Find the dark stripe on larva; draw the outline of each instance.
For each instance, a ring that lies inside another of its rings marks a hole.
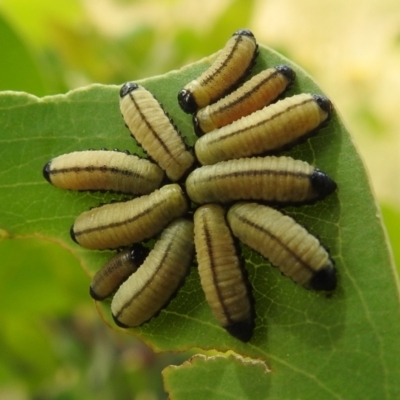
[[[229,178],[240,177],[246,177],[263,176],[267,175],[284,177],[291,176],[306,179],[310,179],[310,175],[305,173],[291,171],[266,169],[261,170],[254,169],[250,170],[238,171],[231,172],[221,173],[205,177],[205,179],[196,181],[197,183],[202,182],[210,182],[216,180],[220,180]]]
[[[129,96],[129,97],[140,115],[143,121],[146,125],[150,131],[153,137],[163,148],[169,155],[169,156],[175,160],[177,160],[176,159],[166,144],[157,133],[147,119],[140,108],[138,103],[135,100],[131,92],[130,91]]]
[[[178,102],[183,111],[187,113],[193,113],[224,96],[225,94],[234,89],[243,78],[250,70],[258,53],[254,36],[249,30],[239,30],[229,39],[225,46],[208,69],[204,71],[201,75],[187,84],[178,94]]]
[[[250,124],[243,128],[232,132],[229,134],[219,138],[215,138],[214,140],[209,141],[209,144],[217,143],[220,141],[230,137],[233,137],[244,132],[251,129],[256,128],[274,120],[275,119],[288,112],[292,110],[300,107],[305,105],[306,104],[311,102],[315,100],[312,99],[307,99],[299,103],[295,104],[282,110],[281,112],[277,113],[269,118],[260,121],[254,124]]]
[[[99,167],[89,166],[83,168],[79,167],[75,167],[56,169],[50,170],[48,174],[53,175],[62,174],[72,172],[76,173],[83,172],[104,172],[102,173],[110,172],[115,174],[119,174],[136,178],[146,179],[146,176],[129,170],[112,167],[105,166]]]
[[[177,181],[185,174],[192,165],[194,161],[193,155],[189,152],[181,135],[156,98],[146,89],[132,82],[127,82],[122,87],[120,91],[120,109],[126,124],[132,135],[154,161],[158,163],[172,181]]]
[[[144,216],[149,214],[162,205],[165,200],[160,198],[159,202],[151,204],[151,206],[147,208],[142,212],[130,218],[121,221],[115,222],[111,222],[107,224],[101,225],[97,225],[96,227],[90,228],[76,232],[75,230],[74,233],[75,238],[79,238],[79,236],[94,232],[111,228],[116,228],[133,222],[143,217]],[[113,205],[117,205],[115,202]],[[101,206],[97,208],[105,207]],[[104,206],[109,206],[108,204]]]
[[[280,239],[278,236],[274,235],[274,233],[268,230],[264,227],[263,226],[252,221],[243,216],[236,216],[236,218],[245,224],[258,230],[258,231],[267,235],[275,241],[281,246],[294,258],[299,262],[302,266],[310,271],[314,272],[315,270],[310,266],[301,258],[294,252],[282,241]]]
[[[234,45],[229,53],[221,64],[219,68],[217,68],[213,74],[209,74],[209,76],[205,79],[204,79],[202,83],[205,84],[209,84],[209,83],[218,79],[218,77],[221,73],[231,61],[232,58],[235,53],[236,52],[239,45],[243,40],[243,37],[240,35],[236,35],[238,36],[234,36],[236,40]]]
[[[225,300],[221,292],[221,289],[219,285],[219,281],[217,277],[216,267],[215,262],[215,258],[213,254],[213,250],[214,250],[210,232],[207,219],[203,217],[203,229],[206,240],[208,252],[208,257],[211,269],[212,275],[213,284],[217,294],[218,300],[224,311],[226,317],[231,325],[232,321],[230,314],[230,310],[226,307]]]
[[[255,93],[259,91],[260,87],[261,87],[273,79],[277,76],[279,72],[276,69],[272,74],[268,76],[264,79],[260,81],[257,85],[253,87],[251,91],[247,92],[243,92],[243,94],[237,97],[236,100],[226,104],[226,105],[221,107],[218,112],[222,112],[235,106],[241,103],[246,99],[250,97]]]

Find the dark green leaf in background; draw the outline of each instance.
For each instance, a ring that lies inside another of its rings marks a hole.
[[[287,212],[319,238],[329,248],[337,266],[339,279],[338,289],[331,296],[306,290],[282,276],[263,259],[243,246],[243,250],[256,304],[256,327],[253,339],[246,345],[229,336],[213,319],[200,287],[197,270],[193,268],[183,287],[167,308],[149,323],[130,331],[158,351],[183,351],[190,348],[213,349],[223,352],[231,350],[246,357],[263,361],[271,373],[255,372],[266,392],[260,398],[272,399],[301,398],[337,399],[342,398],[396,399],[400,393],[400,363],[398,353],[400,330],[399,290],[397,274],[390,258],[379,214],[363,167],[349,137],[336,112],[329,124],[314,137],[284,153],[312,163],[330,175],[339,185],[338,191],[325,200],[312,205],[286,208]],[[21,93],[4,93],[0,95],[1,156],[0,187],[1,210],[0,228],[14,239],[23,236],[40,236],[59,243],[80,259],[84,269],[91,275],[110,257],[111,253],[83,250],[69,239],[69,228],[78,214],[94,205],[122,197],[110,194],[70,192],[52,187],[42,178],[41,169],[50,158],[71,151],[105,147],[136,151],[143,156],[124,126],[118,107],[118,87],[95,85],[66,94],[40,99]],[[190,118],[179,109],[175,96],[180,88],[208,66],[208,61],[204,60],[181,70],[140,82],[160,100],[191,146],[195,141]],[[304,92],[320,93],[319,88],[303,71],[271,50],[262,48],[255,71],[284,62],[293,65],[298,77],[289,94]],[[244,379],[252,366],[242,362],[237,370],[237,359],[218,360],[224,366],[215,368],[216,377],[225,373],[226,383],[238,376]],[[169,371],[164,377],[171,396],[181,390],[185,381]],[[202,377],[209,360],[193,361],[192,372]],[[235,386],[224,385],[224,395],[218,398],[235,398]],[[107,302],[99,307],[110,324],[109,306]]]

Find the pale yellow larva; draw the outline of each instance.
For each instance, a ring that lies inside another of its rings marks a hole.
[[[43,168],[43,175],[53,185],[60,188],[73,190],[110,191],[133,194],[149,194],[160,186],[164,176],[164,172],[155,164],[148,160],[140,158],[134,155],[118,151],[96,150],[89,150],[87,151],[78,151],[58,156],[49,161]]]
[[[149,194],[124,202],[106,204],[84,212],[76,219],[74,224],[71,228],[71,236],[73,240],[85,248],[94,249],[113,249],[128,246],[134,243],[138,243],[153,236],[158,233],[171,221],[175,218],[184,215],[188,209],[187,201],[184,193],[178,184],[169,184]]]
[[[169,224],[139,269],[122,284],[114,296],[111,305],[112,314],[117,325],[125,327],[136,327],[149,320],[165,306],[176,291],[184,278],[187,274],[194,256],[193,229],[193,222],[185,219],[179,218]]]
[[[295,282],[315,290],[322,290],[331,291],[335,289],[337,280],[335,266],[328,253],[316,237],[312,235],[292,218],[283,214],[275,209],[255,203],[237,203],[229,209],[227,216],[228,223],[233,233],[239,240],[265,257],[284,274],[288,276]]]
[[[270,104],[290,86],[295,78],[295,73],[288,65],[278,65],[276,67],[265,69],[247,81],[237,89],[218,101],[203,108],[193,115],[193,124],[197,135],[201,135],[229,124],[262,108]]]
[[[220,161],[265,154],[282,148],[299,140],[314,131],[330,117],[332,107],[330,102],[325,96],[304,93],[285,98],[219,129],[210,132],[198,139],[195,145],[195,153],[200,163],[204,165],[214,164]]]
[[[239,200],[254,200],[285,204],[310,202],[321,199],[330,194],[336,189],[336,183],[324,173],[306,162],[288,157],[257,157],[226,161],[211,165],[198,168],[189,175],[186,181],[186,191],[191,200],[197,204],[216,203],[228,203]]]
[[[256,40],[252,32],[246,29],[240,29],[233,34],[210,67],[197,78],[187,84],[178,94],[178,101],[183,111],[187,113],[193,113],[202,108],[216,101],[235,88],[244,76],[249,73],[258,53]]]
[[[120,109],[125,122],[132,135],[149,155],[166,173],[169,178],[173,181],[179,180],[188,170],[192,165],[194,161],[194,157],[188,150],[179,132],[164,111],[159,103],[150,92],[143,87],[133,82],[128,82],[121,87],[120,94]]]
[[[195,247],[201,284],[208,303],[216,320],[233,336],[245,342],[249,341],[252,335],[254,327],[251,302],[249,296],[248,286],[235,245],[233,237],[225,219],[225,211],[221,206],[214,204],[208,204],[197,209],[194,214]]]

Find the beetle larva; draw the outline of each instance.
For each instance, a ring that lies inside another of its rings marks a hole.
[[[128,82],[121,87],[120,94],[120,107],[123,118],[132,135],[139,143],[148,154],[166,173],[171,180],[176,181],[191,167],[194,161],[193,155],[187,150],[183,139],[158,102],[150,92],[141,86],[132,82]]]
[[[336,183],[324,173],[304,161],[294,159],[290,157],[270,157],[257,157],[226,161],[198,168],[189,175],[186,181],[186,191],[191,200],[197,204],[214,203],[228,203],[239,200],[256,200],[268,202],[285,204],[311,202],[325,197],[333,192],[336,188]]]
[[[198,139],[195,145],[195,153],[201,164],[206,165],[213,164],[220,161],[245,157],[262,154],[280,149],[299,140],[314,131],[330,117],[332,107],[329,100],[323,96],[304,93],[285,98],[219,129],[210,132]]]
[[[334,265],[328,253],[318,240],[293,219],[272,208],[254,203],[237,203],[230,208],[227,215],[227,220],[234,235],[241,241],[265,257],[284,274],[288,276],[295,282],[315,290],[323,290],[330,291],[336,288],[336,271]]]
[[[183,111],[187,113],[193,113],[202,108],[214,102],[222,97],[236,86],[251,69],[255,61],[257,54],[257,44],[253,33],[246,29],[242,29],[235,32],[226,44],[210,67],[205,71],[196,79],[188,83],[178,94],[178,101]]]
[[[90,288],[90,294],[93,299],[100,301],[108,297],[117,290],[122,283],[133,273],[139,268],[148,254],[149,250],[140,244],[136,244],[123,250],[110,259],[94,276]]]
[[[111,306],[112,314],[117,325],[124,327],[134,327],[142,324],[150,319],[167,304],[171,297],[176,291],[187,273],[194,255],[193,230],[193,222],[180,218],[170,223],[161,234],[161,238],[157,241],[140,268],[122,284],[114,296]]]
[[[220,205],[210,204],[198,208],[194,214],[195,246],[201,284],[208,303],[217,321],[233,336],[245,342],[249,341],[252,335],[254,327],[251,302],[249,298],[248,287],[235,246],[233,237],[225,219],[225,211]]]
[[[106,204],[84,212],[76,219],[74,224],[71,228],[71,236],[73,240],[82,246],[89,249],[114,249],[140,242],[153,236],[159,232],[171,221],[175,218],[184,215],[188,209],[188,204],[184,193],[177,183],[164,186],[148,195],[141,196],[130,201]]]
[[[56,157],[49,161],[43,169],[43,175],[53,185],[60,188],[74,190],[111,191],[123,193],[138,194],[146,194],[150,193],[159,187],[164,177],[164,172],[155,164],[148,160],[142,159],[134,155],[118,151],[94,150],[87,151],[79,151],[66,154]]]
[[[224,97],[215,103],[211,104],[200,110],[193,116],[193,122],[196,134],[201,135],[229,124],[262,108],[270,104],[291,85],[295,78],[295,73],[288,65],[280,65],[265,70],[254,76],[233,92]]]

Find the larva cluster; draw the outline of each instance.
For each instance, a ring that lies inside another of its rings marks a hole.
[[[147,153],[152,161],[122,152],[101,150],[73,152],[52,159],[43,167],[43,175],[53,185],[63,189],[118,192],[138,196],[131,199],[103,205],[84,212],[77,217],[71,229],[71,236],[76,243],[88,249],[121,249],[94,275],[90,288],[90,295],[99,302],[112,295],[111,312],[116,324],[123,327],[136,327],[150,320],[166,305],[184,280],[195,254],[202,288],[215,320],[233,336],[245,343],[251,339],[254,327],[254,309],[249,282],[238,250],[240,241],[259,253],[295,282],[309,289],[331,291],[336,288],[336,272],[333,261],[321,243],[293,219],[270,206],[309,203],[321,200],[336,190],[336,183],[325,173],[304,161],[270,155],[303,139],[328,122],[333,109],[330,100],[319,94],[302,93],[279,99],[295,80],[295,72],[287,65],[271,66],[244,82],[256,61],[259,49],[254,36],[249,30],[241,29],[234,33],[209,67],[198,77],[184,86],[176,98],[183,111],[192,114],[193,129],[200,138],[196,141],[193,154],[160,104],[148,90],[134,82],[125,83],[120,90],[120,108],[124,122],[131,134]],[[151,251],[144,241],[160,235]],[[190,219],[190,202],[194,203],[193,223]]]

